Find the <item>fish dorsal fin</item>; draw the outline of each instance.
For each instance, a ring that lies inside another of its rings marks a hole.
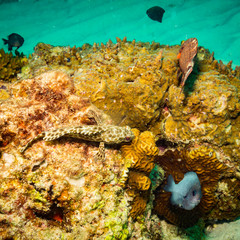
[[[169,175],[168,177],[166,186],[164,188],[165,191],[170,192],[173,190],[175,183],[172,175]]]

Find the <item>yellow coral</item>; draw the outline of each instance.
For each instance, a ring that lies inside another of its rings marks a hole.
[[[154,166],[154,158],[157,154],[158,153],[158,149],[155,143],[155,141],[154,137],[152,133],[148,131],[146,131],[140,134],[140,131],[136,129],[132,129],[133,133],[134,133],[135,137],[132,142],[131,145],[123,145],[121,149],[122,153],[122,155],[125,159],[127,163],[130,163],[130,168],[133,168],[139,171],[141,171],[145,172],[149,174]]]
[[[136,129],[132,129],[133,134],[134,132],[135,137],[129,146],[126,144],[121,147],[122,155],[124,159],[125,165],[123,177],[120,181],[123,185],[131,188],[131,191],[128,193],[133,197],[131,215],[134,218],[143,213],[145,209],[149,195],[148,191],[151,185],[151,181],[149,175],[154,166],[154,159],[158,152],[158,149],[155,143],[154,135],[151,132],[147,131],[140,133],[140,131]]]
[[[207,50],[200,48],[197,57],[197,61],[198,73],[193,72],[187,81],[183,91],[180,95],[180,88],[175,85],[171,85],[168,90],[167,97],[167,106],[169,115],[164,115],[161,121],[159,135],[168,140],[177,143],[182,142],[186,143],[193,142],[200,144],[204,141],[209,143],[213,146],[221,146],[221,150],[234,161],[239,162],[240,155],[240,151],[239,147],[236,143],[238,138],[239,128],[239,113],[240,109],[239,94],[240,84],[238,72],[231,69],[231,62],[225,66],[220,60],[219,64]],[[156,128],[149,128],[156,134],[158,129]]]
[[[17,74],[21,72],[21,68],[28,62],[27,58],[22,56],[16,56],[14,57],[12,53],[4,53],[6,52],[2,49],[0,49],[0,80],[7,81],[16,81],[17,77]]]
[[[144,174],[139,172],[131,171],[129,173],[128,185],[133,188],[140,190],[145,191],[149,189],[151,185],[151,180]]]
[[[207,146],[201,146],[191,149],[176,150],[174,151],[170,150],[166,151],[163,155],[156,158],[156,162],[163,167],[166,172],[167,176],[171,174],[177,182],[181,181],[186,172],[193,171],[197,173],[201,183],[202,193],[203,195],[200,203],[197,207],[190,211],[189,211],[172,206],[169,200],[171,195],[170,193],[166,192],[161,188],[156,194],[156,200],[155,209],[158,214],[163,216],[170,222],[183,226],[188,226],[194,224],[200,217],[211,218],[211,210],[218,211],[215,207],[218,201],[215,194],[217,189],[219,180],[232,174],[234,170],[233,166],[227,165],[219,160],[215,151]],[[228,218],[222,215],[220,219]],[[232,213],[236,218],[237,214]],[[163,185],[166,185],[166,179]],[[216,212],[214,216],[217,216]]]
[[[0,89],[0,100],[5,100],[9,98],[10,96],[8,92],[4,89]]]

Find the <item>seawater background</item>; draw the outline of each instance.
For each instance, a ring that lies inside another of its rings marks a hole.
[[[191,37],[195,37],[199,40],[199,45],[214,51],[216,59],[221,60],[226,63],[233,59],[233,67],[240,64],[240,0],[133,0],[43,0],[19,0],[19,2],[8,3],[0,5],[0,37],[3,38],[14,32],[18,33],[25,38],[25,43],[19,50],[23,51],[26,55],[32,53],[35,45],[40,42],[63,46],[80,46],[84,43],[88,43],[93,44],[94,42],[105,43],[110,39],[114,41],[116,36],[122,39],[125,35],[128,40],[145,41],[154,41],[169,45],[180,44],[181,40],[185,40]],[[165,8],[165,12],[162,23],[151,20],[146,14],[146,10],[151,7],[156,5]],[[1,40],[0,48],[8,49]]]

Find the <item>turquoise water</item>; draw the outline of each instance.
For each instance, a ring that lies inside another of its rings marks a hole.
[[[25,42],[20,50],[27,54],[32,53],[35,45],[39,42],[48,43],[54,45],[61,45],[80,46],[84,43],[102,42],[105,43],[110,39],[115,40],[115,37],[123,38],[125,36],[130,40],[136,39],[136,41],[155,41],[164,44],[180,44],[181,40],[185,40],[191,37],[196,37],[201,45],[215,52],[215,58],[226,63],[233,59],[233,66],[240,65],[240,35],[239,31],[240,23],[240,0],[234,0],[223,1],[215,0],[204,0],[200,1],[194,0],[130,0],[126,1],[102,0],[58,0],[60,1],[51,0],[9,0],[15,2],[0,4],[0,21],[1,37],[5,37],[14,32],[18,33],[25,38]],[[151,20],[146,14],[146,9],[156,5],[163,7],[165,10],[162,23]],[[1,40],[0,48],[4,47],[3,42]]]

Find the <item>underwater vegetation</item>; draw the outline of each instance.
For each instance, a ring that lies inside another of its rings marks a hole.
[[[17,74],[21,72],[21,68],[25,65],[27,64],[28,60],[26,57],[19,55],[21,56],[12,56],[14,55],[10,52],[11,53],[7,53],[2,49],[0,49],[0,80],[5,81],[9,81],[13,82],[17,80]]]
[[[186,228],[198,224],[202,236],[204,225],[221,220],[233,220],[240,215],[240,175],[239,171],[240,147],[240,99],[240,68],[232,69],[231,62],[226,65],[214,59],[214,55],[202,46],[192,47],[193,54],[183,53],[184,44],[172,46],[132,41],[116,38],[117,42],[86,44],[80,47],[56,47],[39,42],[30,58],[26,60],[16,83],[4,81],[1,90],[9,94],[7,99],[4,94],[0,95],[0,234],[1,238],[50,239],[149,239],[187,239],[187,231],[179,231],[180,227]],[[176,184],[182,181],[188,172],[196,172],[201,186],[201,198],[199,203],[190,210],[179,207],[171,203],[171,192],[166,191],[167,179],[172,176]],[[122,139],[118,130],[127,130],[127,139]],[[179,64],[182,56],[190,56],[183,59],[183,66]],[[184,66],[190,65],[190,72],[186,72]],[[105,139],[115,139],[110,145]]]

